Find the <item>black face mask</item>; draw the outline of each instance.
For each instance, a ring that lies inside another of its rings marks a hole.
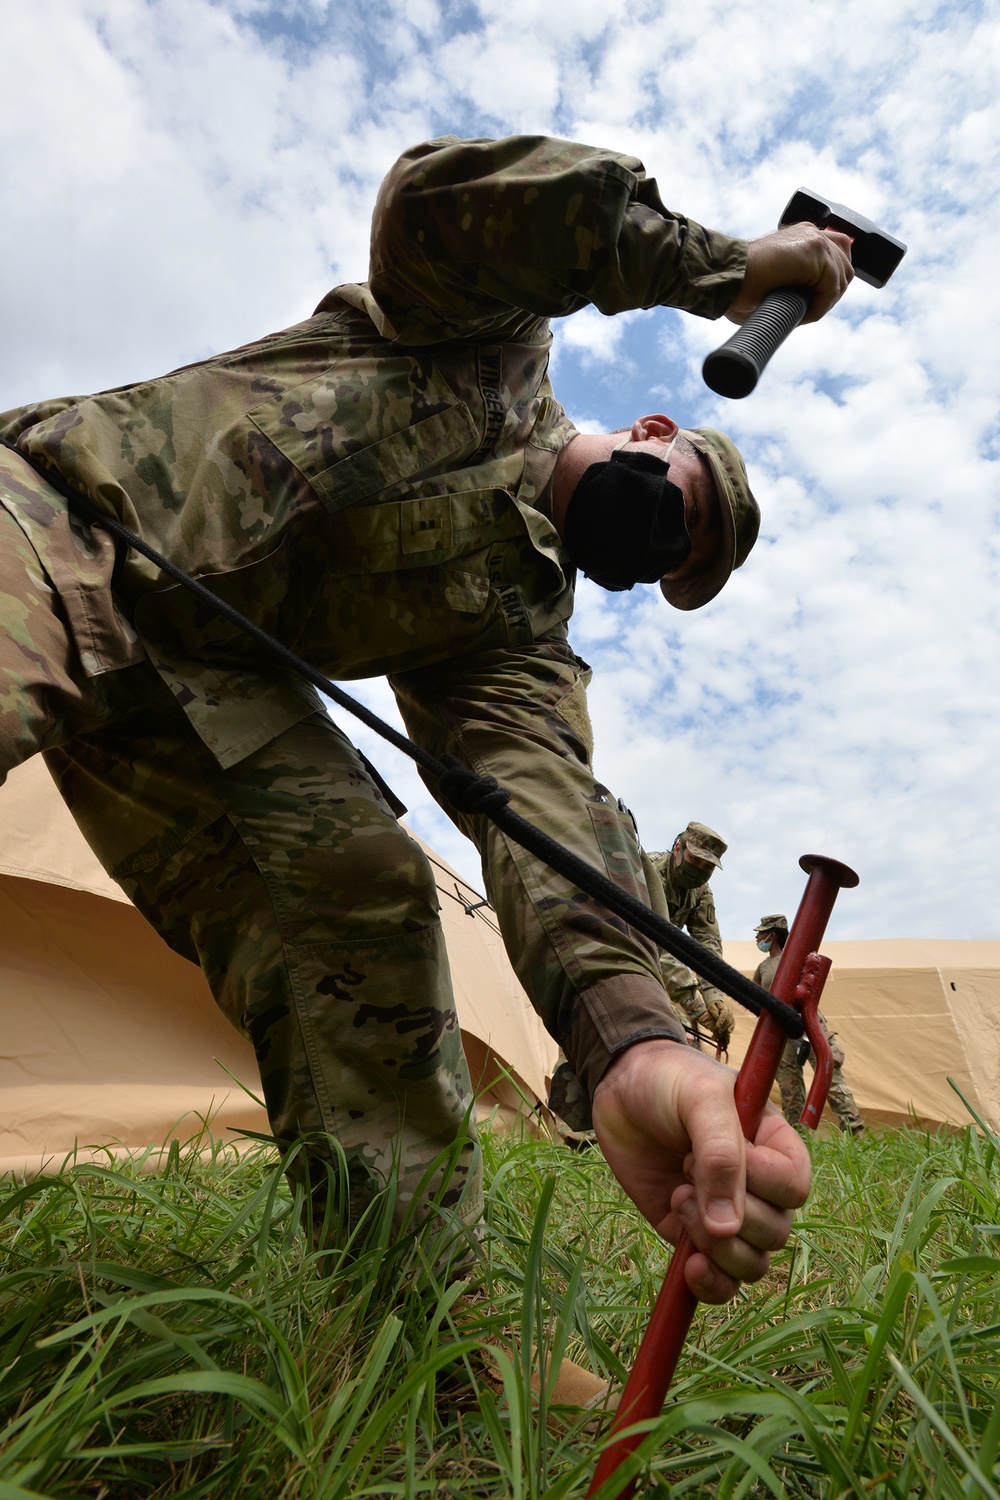
[[[683,492],[667,478],[668,464],[650,453],[614,451],[608,461],[590,464],[577,485],[567,511],[564,541],[575,565],[600,586],[611,591],[628,591],[637,583],[657,583],[664,574],[682,565],[691,552],[691,542],[685,526]]]
[[[674,865],[674,876],[678,884],[687,889],[696,889],[706,884],[711,879],[711,871],[707,871],[691,863],[682,856],[680,865]]]

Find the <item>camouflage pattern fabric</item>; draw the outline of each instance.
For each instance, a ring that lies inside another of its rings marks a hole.
[[[661,971],[665,988],[674,1010],[679,1013],[685,1025],[690,1026],[694,1033],[690,1038],[690,1044],[700,1051],[702,1044],[698,1032],[710,1028],[710,1015],[696,977],[691,971],[669,954],[661,953]]]
[[[370,283],[337,287],[301,325],[139,386],[35,404],[0,416],[0,436],[60,475],[332,678],[389,674],[413,736],[511,784],[517,809],[638,894],[648,895],[634,828],[591,771],[584,668],[565,643],[574,579],[551,518],[551,471],[574,431],[548,385],[549,320],[592,302],[606,312],[664,303],[716,317],[732,302],[745,268],[745,246],[666,211],[635,158],[532,136],[505,142],[444,140],[414,149],[389,175],[375,212]],[[6,542],[0,579],[0,775],[40,748],[96,853],[175,949],[201,963],[222,1010],[254,1040],[275,1137],[310,1146],[294,1159],[311,1190],[345,1172],[344,1217],[352,1223],[380,1183],[396,1191],[395,1221],[439,1209],[473,1219],[479,1208],[478,1149],[465,1121],[471,1104],[429,871],[311,689],[260,660],[252,643],[131,551],[116,558],[110,538],[70,518],[62,496],[17,455],[0,447],[0,521]],[[475,817],[457,819],[482,850],[485,877],[514,966],[544,1021],[590,1083],[640,1012],[639,1034],[678,1035],[663,1003],[654,948]]]
[[[649,894],[632,816],[594,776],[586,743],[581,734],[577,705],[581,676],[590,670],[574,654],[562,629],[523,649],[477,653],[473,658],[389,677],[409,735],[439,757],[447,751],[483,775],[492,775],[512,791],[512,808],[644,901]],[[442,803],[449,816],[481,851],[486,892],[494,908],[512,966],[551,1035],[563,1044],[572,1030],[581,992],[627,975],[658,982],[657,946],[511,841],[486,817],[462,814]]]
[[[291,1170],[323,1198],[329,1164],[346,1163],[349,1185],[339,1228],[346,1232],[367,1205],[373,1188],[394,1187],[396,1225],[436,1202],[474,1223],[481,1210],[479,1153],[468,1117],[474,1103],[462,1049],[431,867],[379,796],[357,753],[324,712],[310,716],[228,771],[217,766],[150,669],[141,669],[151,691],[138,710],[45,756],[84,834],[106,867],[175,951],[200,964],[223,1013],[253,1042],[273,1133],[284,1148],[305,1139],[310,1149],[294,1157]],[[444,1152],[448,1183],[434,1162]]]
[[[0,782],[11,768],[38,751],[63,743],[77,733],[85,733],[141,701],[157,684],[131,668],[91,678],[84,667],[60,597],[22,526],[0,503],[0,713]],[[12,469],[25,470],[29,482],[35,479],[29,468],[0,447],[0,499],[7,487]],[[18,482],[18,492],[23,493],[27,486]],[[46,485],[37,488],[55,494]]]
[[[322,711],[307,717],[231,768],[218,766],[148,662],[89,682],[78,668],[68,690],[46,677],[43,692],[30,692],[25,661],[38,676],[38,652],[22,650],[12,633],[0,640],[0,679],[11,686],[3,722],[23,729],[6,751],[9,762],[34,738],[82,830],[103,864],[175,950],[200,964],[225,1015],[253,1041],[274,1136],[286,1151],[303,1140],[309,1149],[291,1155],[291,1172],[309,1189],[316,1223],[328,1212],[327,1183],[346,1171],[333,1221],[341,1237],[357,1223],[375,1189],[390,1187],[397,1226],[443,1209],[472,1224],[482,1209],[478,1151],[468,1117],[472,1105],[430,869],[423,855],[397,825],[355,751]],[[633,822],[591,772],[578,695],[588,670],[560,633],[519,651],[498,651],[392,679],[408,727],[437,755],[450,748],[477,768],[513,784],[518,808],[636,894],[647,894]],[[655,947],[504,839],[488,820],[453,815],[482,849],[491,894],[514,966],[552,1034],[571,1034],[580,991],[630,973],[656,983]],[[25,638],[45,641],[48,658],[72,660],[70,637],[35,560],[18,558],[17,544],[5,556],[4,596],[24,600]],[[16,575],[15,562],[38,582],[35,593]]]
[[[670,954],[661,951],[660,964],[662,980],[673,1007],[693,1027],[708,1031],[723,1048],[727,1047],[735,1025],[735,1018],[732,1008],[724,994],[711,984],[703,984],[692,970]],[[709,882],[694,889],[682,887],[677,880],[671,851],[650,853],[648,857],[663,888],[667,916],[676,926],[687,929],[694,938],[719,956],[723,956],[721,935]],[[696,1037],[692,1044],[701,1047]]]
[[[572,613],[572,578],[551,517],[549,482],[558,453],[574,433],[548,382],[549,320],[593,303],[606,312],[663,303],[715,318],[732,302],[745,269],[745,246],[666,210],[637,159],[570,142],[518,136],[505,141],[432,141],[405,155],[385,180],[373,220],[370,283],[335,288],[305,323],[135,387],[39,403],[0,416],[0,436],[54,469],[163,553],[332,676],[346,679],[408,669],[502,642],[537,639]],[[151,660],[220,764],[233,764],[319,705],[311,689],[259,665],[253,647],[133,552],[120,559],[115,592]],[[59,496],[11,504],[0,498],[25,528],[65,606],[88,675],[133,663],[141,654],[134,632],[116,626],[108,588],[115,557],[108,538],[93,538],[85,571]]]
[[[564,1139],[593,1131],[592,1105],[568,1060],[561,1053],[552,1075],[547,1104],[556,1119],[556,1124]]]

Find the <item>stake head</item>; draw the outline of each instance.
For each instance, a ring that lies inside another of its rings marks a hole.
[[[831,858],[819,855],[807,854],[800,857],[799,864],[801,869],[808,874],[815,868],[821,868],[842,888],[855,888],[860,882],[860,878],[856,872],[844,864]]]

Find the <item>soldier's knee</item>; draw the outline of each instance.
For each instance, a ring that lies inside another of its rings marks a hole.
[[[0,712],[0,786],[4,783],[10,771],[30,758],[39,749],[38,736],[29,723],[29,714],[23,709],[29,695],[23,694],[18,708],[7,708]]]
[[[361,921],[392,927],[426,926],[436,922],[439,905],[434,869],[424,851],[394,820],[388,819],[384,825],[358,829],[336,848],[314,851],[321,883],[332,895],[333,904],[349,917],[352,926]]]
[[[382,830],[376,839],[371,841],[365,835],[358,839],[356,856],[359,878],[364,878],[369,889],[383,902],[388,901],[395,907],[405,907],[412,917],[421,921],[435,920],[439,906],[435,872],[428,855],[394,820]]]

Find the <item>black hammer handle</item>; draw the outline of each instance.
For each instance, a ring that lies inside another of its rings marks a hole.
[[[753,391],[766,364],[792,330],[802,321],[812,299],[812,288],[787,287],[773,291],[767,295],[726,343],[706,357],[703,366],[703,379],[714,392],[729,398],[741,398]]]

